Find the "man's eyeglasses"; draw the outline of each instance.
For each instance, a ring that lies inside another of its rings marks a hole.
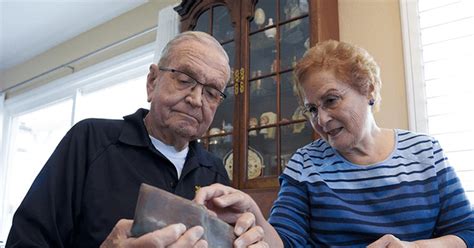
[[[207,101],[216,103],[220,102],[227,97],[223,92],[212,86],[203,84],[185,72],[176,69],[163,67],[159,67],[159,70],[163,71],[167,71],[173,73],[177,75],[176,80],[177,86],[179,90],[192,89],[198,84],[203,87],[203,93],[202,93]]]

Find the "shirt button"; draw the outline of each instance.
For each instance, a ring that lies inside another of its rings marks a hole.
[[[176,187],[177,183],[176,181],[172,181],[170,184],[171,187],[174,188]]]

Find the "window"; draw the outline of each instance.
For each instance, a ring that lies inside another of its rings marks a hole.
[[[148,67],[153,61],[155,44],[150,44],[107,61],[75,73],[26,93],[6,100],[3,107],[3,119],[5,124],[2,130],[4,140],[0,156],[0,179],[0,196],[2,200],[0,206],[0,241],[6,240],[14,213],[26,194],[33,181],[59,142],[72,125],[85,118],[107,118],[120,119],[125,115],[131,114],[139,108],[148,108],[146,93],[146,76],[148,72]]]
[[[171,5],[160,10],[157,31],[156,42],[152,43],[75,73],[31,91],[4,101],[5,94],[0,92],[0,226],[0,248],[4,245],[10,229],[13,214],[26,193],[33,180],[60,140],[73,124],[83,119],[96,117],[119,119],[141,107],[148,108],[146,93],[146,76],[148,72],[148,67],[153,61],[157,61],[161,55],[161,51],[168,41],[178,33],[179,17]]]
[[[410,128],[415,131],[427,133],[437,138],[443,148],[445,153],[460,179],[472,204],[474,204],[474,166],[472,162],[474,155],[474,116],[472,108],[474,104],[474,77],[472,73],[474,57],[474,1],[468,0],[401,0],[402,30],[403,28],[407,79],[407,92],[410,111]]]
[[[11,131],[11,141],[9,147],[7,164],[9,165],[8,174],[6,180],[8,191],[5,193],[3,221],[11,222],[16,209],[23,199],[33,181],[62,137],[70,127],[71,121],[72,103],[72,99],[66,99],[34,111],[19,115],[12,118]]]
[[[100,89],[95,89],[92,91],[85,89],[80,92],[80,97],[79,104],[77,104],[75,122],[88,118],[98,118],[121,119],[126,114],[132,114],[138,107],[148,108],[146,92],[146,75],[131,79],[121,83]]]

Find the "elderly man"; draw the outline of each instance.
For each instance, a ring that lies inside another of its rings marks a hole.
[[[146,183],[189,199],[194,198],[196,186],[204,186],[216,183],[229,184],[229,179],[220,160],[200,147],[195,140],[204,134],[209,127],[219,104],[226,97],[223,92],[230,77],[229,59],[222,47],[212,36],[201,32],[185,32],[174,38],[164,49],[159,63],[150,65],[146,88],[150,110],[141,109],[121,120],[88,119],[76,124],[64,137],[36,179],[16,213],[6,247],[97,247],[102,243],[102,247],[121,246],[154,246],[163,247],[171,245],[186,247],[206,247],[206,241],[200,239],[204,229],[200,226],[187,229],[181,224],[174,224],[136,239],[129,236],[140,184]]]

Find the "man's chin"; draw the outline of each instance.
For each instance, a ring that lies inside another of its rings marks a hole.
[[[189,140],[190,141],[200,137],[200,135],[198,135],[197,129],[188,125],[189,126],[178,126],[171,129],[178,135]]]

